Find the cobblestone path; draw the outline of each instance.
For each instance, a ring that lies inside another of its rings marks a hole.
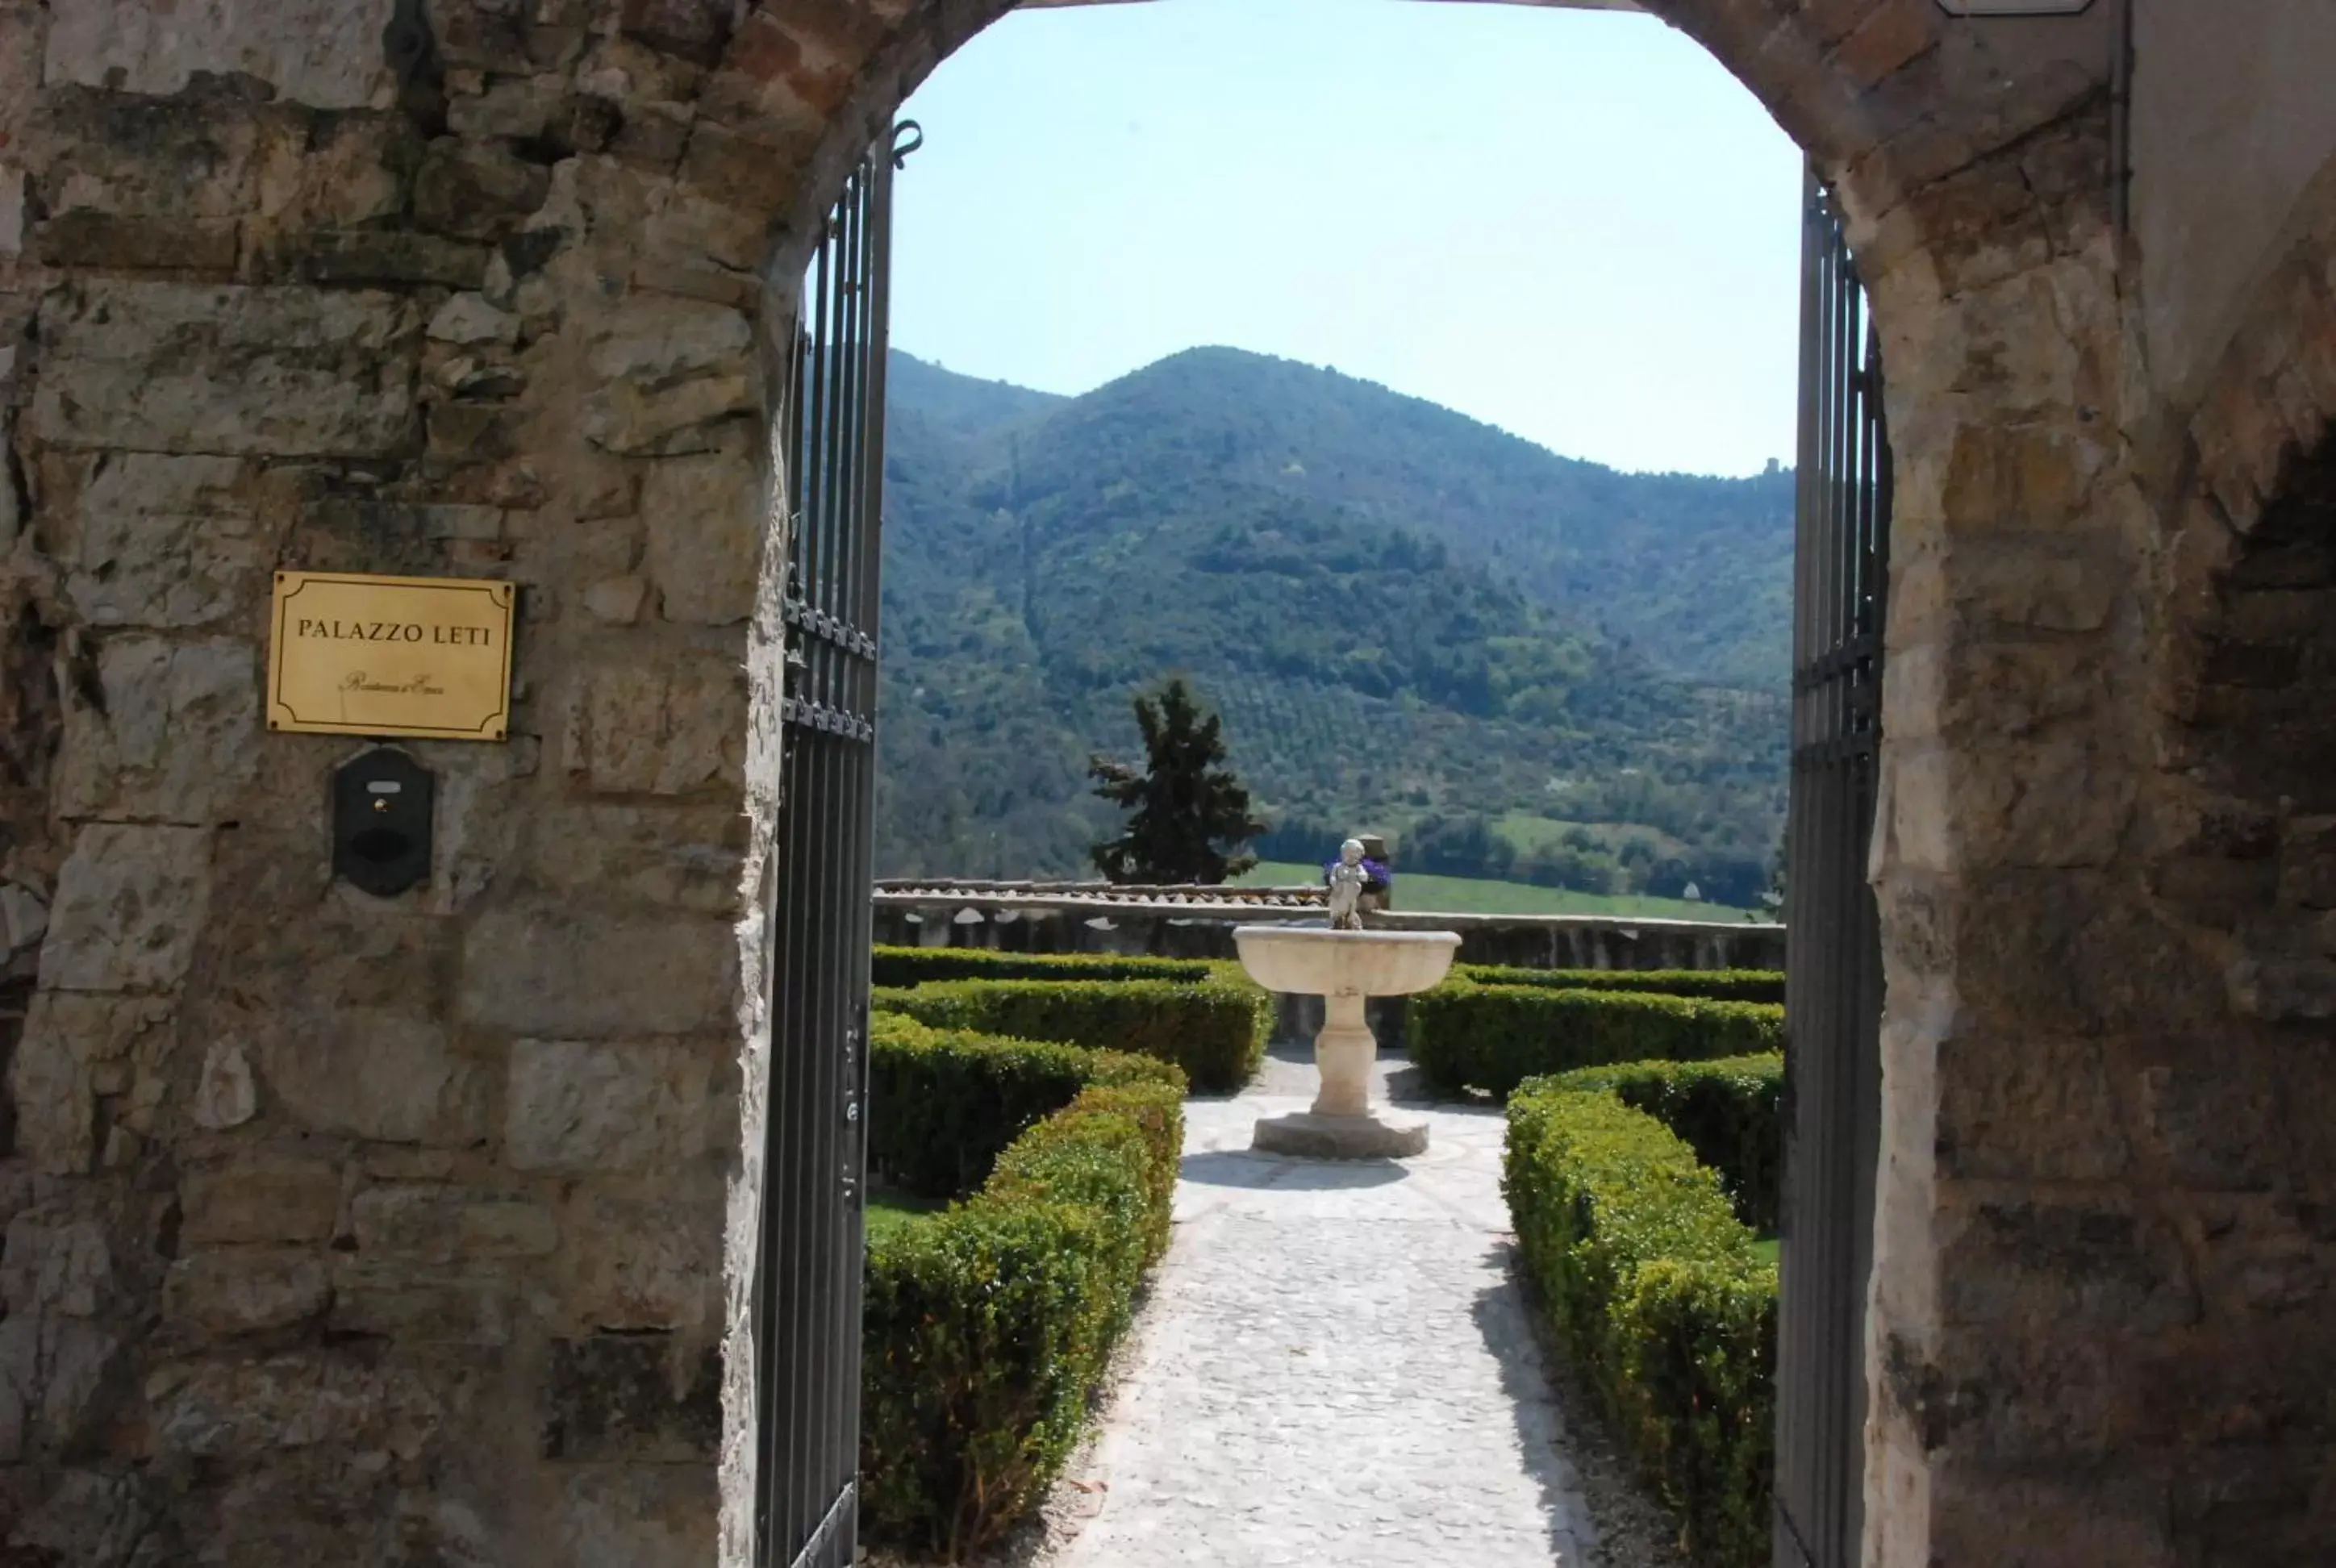
[[[1592,1538],[1521,1297],[1505,1272],[1507,1215],[1497,1187],[1502,1121],[1494,1112],[1406,1107],[1432,1120],[1429,1152],[1402,1164],[1308,1164],[1248,1151],[1255,1117],[1303,1107],[1312,1090],[1311,1066],[1277,1059],[1253,1090],[1231,1101],[1191,1101],[1175,1237],[1135,1332],[1128,1369],[1095,1450],[1076,1475],[1094,1514],[1046,1560],[1051,1568],[1161,1568],[1172,1564],[1475,1568],[1580,1567]]]

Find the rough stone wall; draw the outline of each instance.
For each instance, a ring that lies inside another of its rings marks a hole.
[[[443,0],[89,0],[71,5],[0,5],[0,426],[10,433],[0,519],[11,632],[1,672],[1,1047],[10,1054],[7,1159],[0,1167],[0,1558],[36,1565],[238,1562],[683,1563],[715,1557],[728,1183],[740,1173],[739,1058],[754,1018],[737,930],[754,857],[745,766],[769,674],[754,630],[765,481],[762,263],[790,175],[770,109],[716,63],[727,16],[700,6]],[[329,881],[325,815],[329,772],[356,743],[261,732],[268,573],[280,566],[501,577],[521,584],[513,735],[508,745],[415,745],[438,778],[435,873],[423,890],[381,901]]]
[[[873,131],[920,75],[1004,8],[995,0],[0,0],[0,543],[7,546],[0,724],[0,1046],[12,1056],[0,1183],[0,1524],[18,1561],[686,1563],[737,1553],[745,1512],[743,1359],[719,1359],[754,1227],[755,887],[776,738],[769,723],[767,363],[813,220]],[[2328,315],[2321,255],[2296,263],[2203,411],[2153,404],[2130,269],[2108,228],[2107,13],[2068,24],[1959,24],[1929,0],[1662,0],[1838,179],[1883,320],[1900,484],[1883,829],[1874,853],[1890,979],[1866,1555],[1877,1564],[2300,1563],[2330,1536],[2324,1313],[2332,1154],[2316,1124],[2330,982],[2316,860],[2326,807],[2265,725],[2304,743],[2325,657],[2310,617],[2320,359],[2282,346]],[[267,573],[279,566],[501,575],[523,585],[512,744],[414,748],[441,776],[438,870],[425,891],[382,903],[327,881],[322,804],[340,742],[259,733]]]

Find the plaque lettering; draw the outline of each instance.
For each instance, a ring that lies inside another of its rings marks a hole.
[[[487,579],[409,578],[342,573],[280,572],[276,575],[268,681],[268,724],[276,731],[502,740],[508,730],[514,586]]]

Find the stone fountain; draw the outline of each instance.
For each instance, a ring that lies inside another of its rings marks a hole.
[[[1330,920],[1327,925],[1249,925],[1234,931],[1239,956],[1249,976],[1271,991],[1324,997],[1326,1019],[1314,1042],[1320,1087],[1309,1111],[1257,1121],[1252,1145],[1261,1151],[1321,1158],[1401,1157],[1423,1153],[1428,1138],[1426,1122],[1375,1112],[1368,1099],[1377,1046],[1364,1010],[1368,997],[1406,995],[1438,984],[1447,972],[1461,940],[1455,932],[1366,930],[1357,904],[1364,881],[1361,842],[1348,839],[1330,873]]]

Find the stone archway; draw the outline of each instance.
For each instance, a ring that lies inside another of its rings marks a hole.
[[[754,893],[775,765],[767,394],[807,236],[851,160],[918,78],[1006,8],[998,0],[371,0],[336,11],[259,0],[185,31],[161,0],[0,9],[0,403],[15,460],[0,482],[10,612],[8,920],[32,1001],[13,1049],[0,1357],[0,1450],[19,1550],[103,1565],[180,1554],[330,1555],[393,1535],[415,1555],[681,1563],[742,1549],[736,1514],[715,1540],[715,1462],[744,1455],[743,1359],[719,1350],[744,1310],[743,1237],[751,1236],[758,989]],[[2180,1336],[2156,1232],[2120,1203],[2062,1185],[2097,1154],[2073,1125],[2107,1034],[2141,1028],[2128,975],[2156,950],[2117,908],[2146,750],[2121,689],[2136,657],[2150,520],[2133,494],[2111,191],[2106,17],[2009,28],[1953,22],[1931,0],[1662,0],[1838,180],[1885,332],[1900,488],[1885,816],[1876,854],[1892,998],[1874,1302],[1870,1561],[1997,1561],[2004,1539],[2056,1543],[2062,1562],[2206,1509],[2112,1463],[2135,1429],[2090,1421],[2116,1375],[2092,1335]],[[259,732],[256,702],[267,573],[276,564],[511,576],[526,596],[512,745],[421,747],[441,777],[440,863],[428,890],[391,909],[336,890],[321,858],[323,780],[345,747]]]

